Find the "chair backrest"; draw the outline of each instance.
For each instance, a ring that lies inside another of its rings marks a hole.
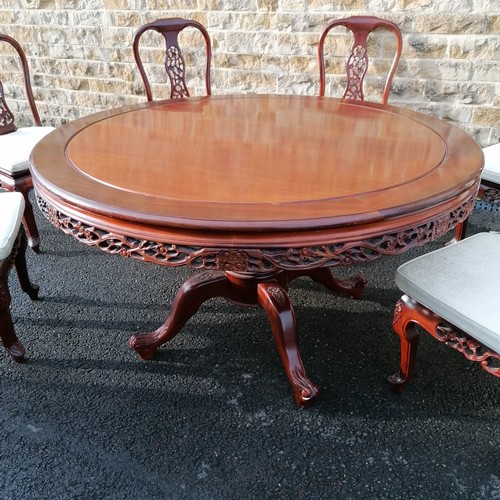
[[[19,57],[24,79],[24,83],[29,105],[32,113],[34,122],[36,126],[41,126],[41,122],[35,102],[32,90],[28,63],[24,51],[18,42],[13,38],[7,35],[0,33],[0,42],[5,42],[11,45],[15,50]],[[2,83],[0,80],[0,135],[16,131],[13,114],[9,109],[6,102]]]
[[[390,30],[394,34],[396,41],[396,48],[391,67],[386,80],[383,93],[382,101],[385,105],[388,100],[391,85],[402,51],[402,35],[397,25],[390,21],[370,16],[355,16],[346,18],[335,20],[328,24],[321,35],[318,46],[318,55],[320,71],[320,96],[324,96],[325,92],[325,68],[324,45],[326,37],[332,29],[338,26],[343,26],[352,32],[354,39],[350,52],[346,61],[347,83],[343,98],[354,100],[364,100],[363,90],[364,80],[368,67],[367,42],[368,35],[373,31],[380,28],[385,28]]]
[[[134,57],[140,73],[145,89],[148,102],[153,100],[151,87],[140,56],[139,43],[141,36],[147,31],[152,30],[162,34],[166,43],[166,51],[165,68],[170,81],[171,87],[170,98],[176,98],[189,97],[189,92],[186,84],[185,61],[178,43],[178,36],[181,31],[188,27],[196,28],[200,31],[204,38],[206,46],[206,63],[205,76],[206,94],[211,96],[211,82],[210,78],[211,56],[211,42],[208,32],[202,24],[196,21],[179,18],[168,18],[157,20],[151,23],[144,25],[138,29],[134,36],[133,43],[133,49]]]

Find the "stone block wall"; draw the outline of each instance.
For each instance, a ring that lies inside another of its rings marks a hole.
[[[248,92],[318,94],[317,40],[329,20],[354,15],[374,15],[392,20],[399,25],[404,37],[403,53],[391,91],[390,103],[413,108],[447,120],[466,130],[483,146],[500,141],[500,5],[497,0],[118,0],[3,0],[0,4],[0,31],[16,38],[24,47],[29,61],[36,99],[44,123],[57,125],[99,110],[145,100],[144,91],[133,58],[131,47],[134,31],[142,24],[163,17],[182,17],[195,19],[207,26],[213,44],[212,94]],[[370,43],[372,59],[365,98],[377,101],[383,84],[380,76],[389,66],[393,45],[389,35],[381,32]],[[8,102],[20,125],[29,123],[29,114],[17,71],[12,69],[12,54],[0,45],[0,78],[12,96]],[[351,41],[339,31],[334,43],[329,43],[327,95],[341,97],[343,81],[343,55]],[[153,79],[155,96],[168,97],[159,41],[152,36],[143,43],[148,70]],[[189,76],[188,84],[193,95],[203,94],[203,81],[198,66],[202,66],[203,52],[197,48],[199,40],[195,34],[187,34],[181,39],[188,63],[196,68]]]

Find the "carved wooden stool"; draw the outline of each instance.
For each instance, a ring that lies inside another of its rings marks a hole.
[[[418,341],[417,324],[438,340],[460,352],[469,360],[481,363],[482,368],[496,377],[500,377],[500,315],[498,309],[498,298],[500,294],[500,232],[480,233],[456,243],[421,256],[400,266],[397,270],[395,280],[397,285],[405,294],[396,305],[393,326],[401,341],[401,356],[399,372],[389,377],[389,381],[396,391],[401,392],[412,377]]]
[[[4,193],[3,191],[0,195],[0,212],[1,216],[0,223],[0,337],[5,348],[15,361],[22,361],[25,354],[25,349],[16,336],[10,312],[11,298],[8,285],[8,276],[11,268],[15,266],[22,290],[28,294],[35,301],[38,297],[39,286],[30,283],[26,264],[25,253],[27,246],[27,240],[21,224],[25,203],[23,195],[17,192]]]

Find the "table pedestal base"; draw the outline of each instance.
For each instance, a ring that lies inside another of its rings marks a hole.
[[[204,302],[213,297],[224,297],[232,302],[246,306],[261,306],[269,318],[273,335],[286,373],[293,389],[296,403],[300,406],[305,406],[318,394],[318,388],[307,376],[298,348],[296,323],[294,310],[288,295],[288,283],[297,277],[307,275],[336,293],[343,293],[355,298],[361,298],[366,280],[361,274],[347,280],[340,280],[333,277],[329,269],[322,268],[306,271],[278,271],[258,275],[243,273],[216,271],[207,271],[193,275],[184,283],[177,293],[170,313],[163,325],[153,332],[132,335],[130,345],[142,359],[148,360],[153,358],[158,347],[175,337]]]

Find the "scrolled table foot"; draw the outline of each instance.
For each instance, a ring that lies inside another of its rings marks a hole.
[[[366,285],[368,281],[365,275],[359,273],[346,280],[341,280],[337,278],[337,285],[340,291],[346,294],[351,298],[356,299],[361,299]]]
[[[324,268],[320,268],[302,271],[289,271],[289,279],[292,280],[300,276],[307,276],[317,283],[321,284],[331,291],[338,294],[346,295],[350,298],[357,299],[361,299],[367,282],[367,279],[361,272],[347,279],[341,279],[334,276],[331,269],[326,267]]]
[[[141,334],[135,334],[129,339],[130,347],[135,350],[143,360],[149,360],[153,358],[158,347],[174,338],[181,330],[185,324],[196,312],[203,302],[213,297],[228,295],[228,280],[223,272],[218,272],[206,271],[208,272],[197,273],[189,278],[185,282],[178,291],[175,297],[171,312],[162,326],[153,332]]]
[[[296,369],[292,375],[293,381],[291,381],[292,385],[294,391],[295,401],[298,406],[304,407],[309,406],[312,401],[317,395],[319,391],[318,386],[311,381],[308,377],[305,372],[301,372]]]
[[[270,320],[272,331],[284,369],[293,389],[296,404],[303,407],[309,405],[318,393],[318,388],[308,377],[301,359],[297,341],[297,330],[294,310],[285,289],[275,281],[271,283],[262,283],[258,285],[258,300]]]
[[[135,350],[141,359],[146,360],[151,360],[155,356],[157,348],[157,335],[155,331],[150,333],[142,334],[135,334],[131,336],[129,343],[130,347]]]

